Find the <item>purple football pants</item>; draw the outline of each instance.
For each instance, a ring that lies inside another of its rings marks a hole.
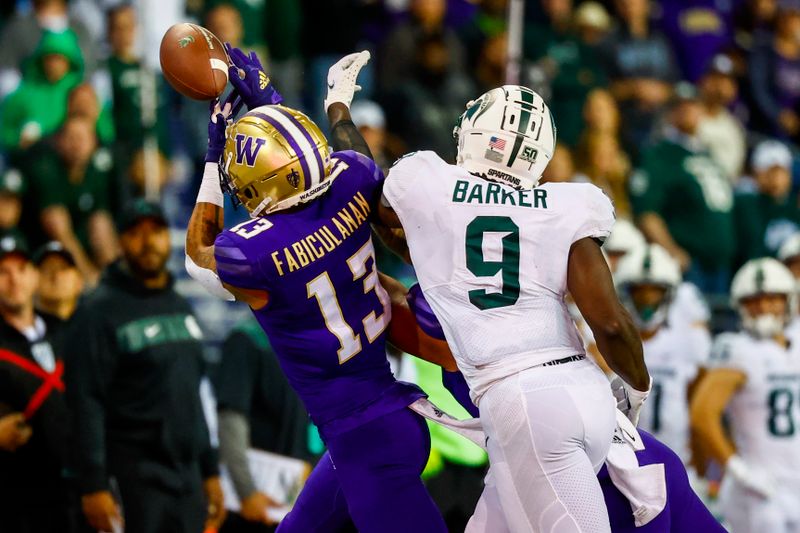
[[[645,431],[639,430],[645,449],[636,453],[640,466],[664,463],[667,487],[667,504],[664,510],[648,524],[639,528],[635,526],[629,502],[619,490],[612,483],[605,465],[598,474],[608,511],[613,533],[648,533],[683,532],[724,533],[725,529],[717,522],[690,486],[685,468],[677,454]]]
[[[403,408],[366,423],[354,429],[327,439],[328,452],[322,457],[307,481],[292,510],[277,528],[280,533],[336,532],[354,527],[361,533],[422,533],[447,532],[446,526],[439,511],[422,483],[420,475],[426,464],[430,450],[430,435],[424,419],[409,409]]]

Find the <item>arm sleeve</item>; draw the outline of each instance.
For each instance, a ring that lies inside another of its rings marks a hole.
[[[338,122],[331,127],[331,144],[335,151],[351,150],[355,152],[363,155],[371,160],[373,156],[366,141],[351,120],[343,120]]]
[[[72,413],[75,449],[75,460],[82,492],[89,493],[108,489],[108,474],[106,468],[105,422],[107,391],[112,379],[116,360],[114,349],[114,341],[98,316],[92,313],[87,305],[78,312],[68,333],[65,349],[66,391],[68,403]]]
[[[220,409],[219,414],[219,428],[220,450],[221,459],[227,468],[232,480],[235,489],[240,499],[245,499],[257,490],[248,464],[247,451],[250,442],[249,427],[247,419],[243,414],[232,410]]]
[[[584,190],[584,215],[578,226],[572,239],[573,243],[584,238],[591,238],[599,240],[602,244],[610,234],[615,221],[615,211],[611,200],[596,186],[590,184],[580,185]]]
[[[417,321],[418,326],[428,335],[433,338],[440,340],[446,340],[442,327],[425,297],[418,283],[410,288],[406,297],[409,306]]]

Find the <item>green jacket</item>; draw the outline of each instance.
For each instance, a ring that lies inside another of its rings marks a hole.
[[[84,493],[108,489],[109,476],[135,473],[142,481],[176,493],[199,491],[198,480],[218,474],[216,451],[212,448],[200,398],[200,383],[205,371],[203,352],[203,333],[186,300],[175,292],[172,283],[161,289],[146,288],[119,263],[114,263],[106,271],[97,289],[85,299],[72,320],[66,337],[65,374],[67,400],[71,411],[75,443],[75,458],[80,489]]]
[[[554,78],[550,82],[550,88],[554,96],[550,102],[551,111],[558,128],[558,140],[570,146],[576,145],[585,126],[582,111],[586,96],[593,88],[606,86],[607,79],[593,50],[586,46],[570,33],[560,33],[551,27],[544,25],[534,25],[526,29],[524,48],[525,59],[537,62],[547,59],[555,65],[556,70]]]
[[[796,197],[790,196],[782,200],[778,200],[765,194],[757,193],[743,193],[736,196],[734,215],[738,247],[737,254],[737,263],[741,264],[750,259],[767,256],[775,256],[778,250],[785,239],[800,230],[800,210],[797,205]]]
[[[687,143],[676,138],[663,140],[643,153],[641,166],[632,177],[630,183],[630,195],[633,209],[637,216],[647,212],[657,213],[663,218],[674,240],[689,253],[693,260],[706,270],[726,269],[731,267],[735,252],[735,239],[733,215],[733,194],[730,184],[721,168],[713,161],[707,151],[690,148]]]
[[[83,60],[76,35],[70,29],[59,33],[45,31],[36,50],[23,66],[23,77],[19,87],[6,98],[2,105],[2,125],[0,125],[0,143],[5,150],[15,150],[18,146],[24,128],[37,128],[43,137],[57,130],[63,122],[66,115],[68,94],[71,90],[80,83],[83,77]],[[43,57],[49,54],[62,54],[70,61],[70,71],[60,80],[52,84],[45,78],[42,63]]]

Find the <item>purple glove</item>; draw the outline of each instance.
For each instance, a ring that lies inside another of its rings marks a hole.
[[[208,145],[205,158],[205,162],[219,163],[225,147],[226,139],[226,130],[228,123],[228,119],[235,116],[241,108],[243,103],[236,90],[233,90],[221,105],[217,98],[211,102],[210,109],[211,117],[208,126]]]
[[[419,327],[428,335],[439,340],[446,340],[443,330],[429,303],[427,302],[419,284],[415,284],[409,290],[406,297],[409,306],[417,321]]]
[[[284,99],[271,83],[270,79],[266,74],[255,52],[250,52],[248,56],[241,50],[226,43],[225,46],[231,61],[233,65],[229,66],[229,79],[234,88],[241,96],[249,110],[263,105],[280,104]],[[240,78],[240,72],[244,72],[244,78]]]

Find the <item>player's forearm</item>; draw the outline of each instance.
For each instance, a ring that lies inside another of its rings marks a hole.
[[[644,361],[643,351],[639,334],[631,318],[624,309],[620,309],[616,318],[601,325],[591,326],[597,347],[609,367],[626,382],[635,389],[641,391],[648,391],[650,384],[650,376]]]
[[[693,430],[697,432],[700,441],[711,457],[721,465],[725,465],[730,457],[735,454],[735,448],[726,435],[720,420],[712,420],[703,418],[702,426],[696,425],[693,419],[692,424]]]
[[[373,159],[369,146],[352,121],[349,108],[342,103],[337,102],[332,104],[328,109],[328,116],[331,129],[331,144],[335,151],[352,150],[360,153],[371,159]]]
[[[722,465],[726,464],[729,458],[735,454],[735,447],[728,437],[722,423],[723,414],[730,399],[743,381],[743,377],[735,372],[716,369],[709,372],[700,379],[690,405],[690,423],[692,432],[702,444],[707,453]]]
[[[408,264],[411,264],[410,252],[406,240],[404,231],[400,228],[392,228],[384,226],[381,224],[374,224],[373,229],[385,246]]]
[[[186,241],[186,253],[197,265],[203,268],[216,271],[216,264],[214,256],[214,242],[217,236],[223,229],[223,208],[207,202],[198,202],[195,206],[187,228]]]

